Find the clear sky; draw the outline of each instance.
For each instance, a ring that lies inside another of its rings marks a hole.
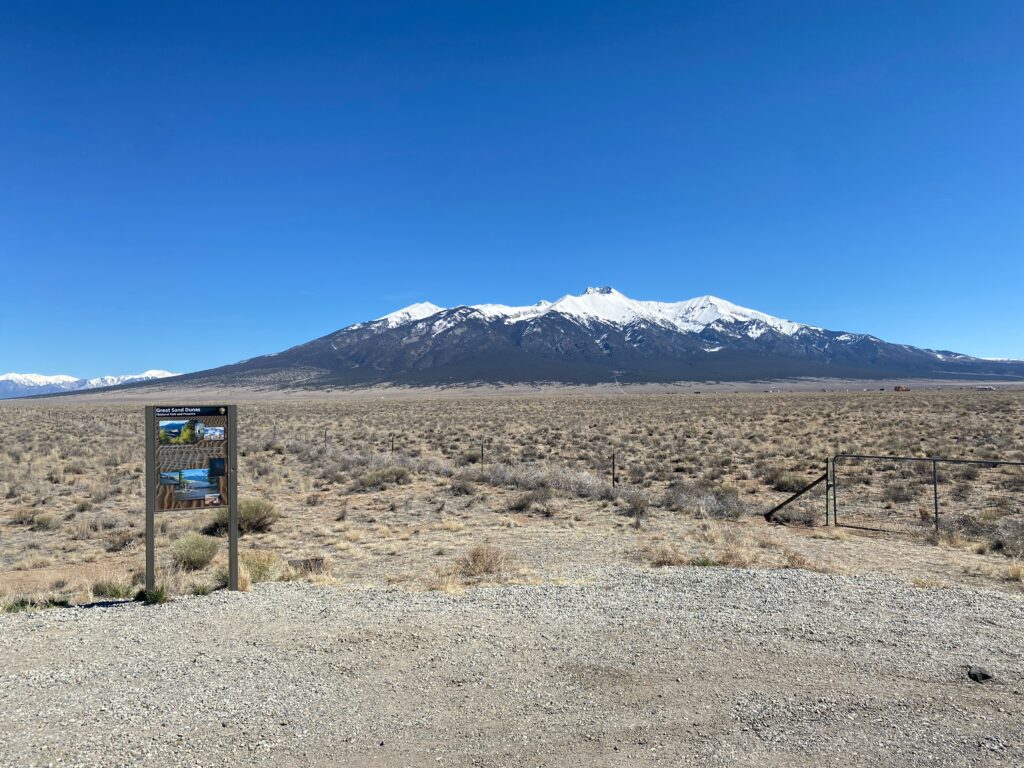
[[[834,329],[872,333],[887,340],[998,357],[1024,357],[1024,8],[1021,2],[683,2],[424,2],[132,3],[2,2],[0,22],[0,371],[100,375],[156,368],[195,370],[278,350],[414,302],[527,304],[606,283],[635,298],[673,301],[709,293],[775,315]]]

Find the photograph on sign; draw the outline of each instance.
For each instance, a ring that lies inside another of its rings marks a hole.
[[[156,463],[159,476],[156,493],[157,511],[186,510],[195,508],[227,506],[228,502],[226,469],[227,451],[227,417],[221,408],[167,408],[156,409],[157,419]]]

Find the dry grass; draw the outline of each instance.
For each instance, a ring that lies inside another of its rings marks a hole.
[[[506,575],[512,564],[512,559],[505,551],[497,547],[484,545],[479,545],[474,547],[459,560],[459,572],[465,579],[495,579]]]
[[[824,573],[834,573],[836,569],[830,565],[814,560],[799,552],[791,550],[785,550],[784,555],[786,567]]]
[[[653,395],[245,403],[240,408],[240,487],[256,506],[246,527],[245,546],[260,551],[245,567],[252,581],[298,576],[374,584],[436,584],[441,590],[460,589],[473,580],[521,578],[516,569],[529,568],[554,581],[576,565],[636,562],[638,549],[651,564],[664,549],[666,565],[695,561],[734,566],[897,572],[912,580],[936,571],[955,581],[1010,586],[1008,558],[1024,556],[1024,518],[1012,504],[1024,494],[1022,478],[1012,473],[967,467],[943,480],[944,501],[960,503],[967,515],[943,508],[950,529],[929,548],[917,539],[864,534],[823,527],[823,497],[818,493],[788,510],[793,520],[817,526],[768,529],[758,515],[822,473],[825,456],[840,452],[1024,459],[1024,392],[964,392]],[[48,402],[0,404],[0,593],[79,600],[97,595],[88,585],[103,580],[86,573],[142,570],[143,499],[141,407]],[[171,592],[210,589],[217,581],[218,559],[191,571],[173,556],[200,530],[218,530],[218,520],[202,511],[161,515],[157,535],[158,565]],[[875,494],[885,515],[916,508],[930,477],[917,471],[874,474],[858,470],[855,489]],[[469,553],[482,541],[518,559],[501,574],[465,575],[450,553]],[[301,573],[289,561],[320,559],[331,564],[326,573]],[[612,489],[609,459],[617,455],[620,484]]]
[[[1019,562],[1015,562],[1007,567],[1005,576],[1006,580],[1018,583],[1024,583],[1024,563]]]
[[[646,548],[642,552],[643,558],[653,567],[667,567],[680,566],[688,563],[688,559],[684,553],[676,546],[669,544],[660,544]]]

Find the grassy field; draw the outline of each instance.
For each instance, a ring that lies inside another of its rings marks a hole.
[[[1024,461],[1024,391],[937,390],[906,392],[498,397],[241,403],[239,408],[240,490],[247,527],[240,544],[248,580],[302,578],[345,584],[456,591],[491,581],[584,581],[594,565],[627,562],[649,567],[710,566],[788,567],[847,573],[890,572],[924,587],[967,582],[1020,590],[1024,549],[1024,483],[1011,470],[983,479],[968,471],[943,479],[944,502],[957,523],[941,536],[872,534],[825,526],[823,488],[792,508],[791,526],[770,526],[759,515],[823,472],[826,456],[842,452]],[[53,400],[0,404],[0,601],[12,607],[128,596],[137,589],[143,562],[144,503],[142,406],[80,404]],[[159,515],[157,548],[161,582],[172,592],[206,592],[222,584],[227,540],[212,511],[194,510]],[[912,476],[876,477],[861,468],[857,484],[882,507],[898,511],[903,487],[918,481]],[[970,489],[993,483],[1000,489],[1000,504],[982,512]],[[613,453],[619,484],[610,484]]]

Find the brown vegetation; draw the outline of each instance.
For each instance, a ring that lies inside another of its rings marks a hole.
[[[916,391],[912,392],[672,395],[279,402],[242,404],[239,424],[244,570],[250,581],[296,577],[451,589],[527,571],[553,581],[582,567],[640,559],[653,565],[710,564],[902,573],[910,580],[939,569],[948,580],[1019,588],[1011,558],[1024,558],[1023,478],[1018,474],[967,466],[942,479],[946,533],[930,545],[923,536],[902,537],[825,529],[823,487],[779,516],[798,526],[770,527],[758,516],[823,473],[825,457],[839,452],[1024,460],[1024,392]],[[141,407],[43,401],[0,404],[0,601],[82,601],[124,595],[138,583],[143,561],[143,437]],[[158,515],[157,550],[161,578],[171,592],[202,592],[222,583],[223,538],[208,561],[197,543],[226,530],[224,512],[195,509]],[[878,472],[854,467],[857,490],[888,514],[906,513],[918,530],[927,528],[929,468]],[[611,453],[617,455],[619,484],[611,486]],[[492,573],[476,571],[491,561],[506,564]],[[317,573],[291,562],[321,562]]]

